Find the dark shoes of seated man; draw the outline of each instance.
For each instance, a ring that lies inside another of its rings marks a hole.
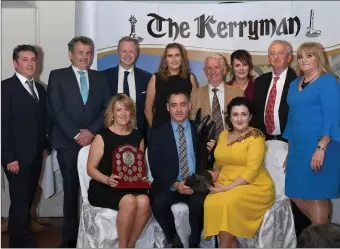
[[[181,241],[180,237],[176,234],[172,241],[172,242],[169,247],[174,248],[184,248],[184,246],[182,242]],[[192,242],[192,238],[190,235],[189,240],[189,248],[198,248],[199,246],[199,244],[198,243],[194,243]]]
[[[64,242],[64,241],[60,244],[58,248],[76,248],[77,242],[78,241],[74,241],[72,240],[70,241]]]

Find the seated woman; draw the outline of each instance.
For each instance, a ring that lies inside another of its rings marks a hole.
[[[88,175],[93,178],[90,182],[88,193],[88,198],[91,205],[104,208],[108,208],[119,211],[116,219],[119,245],[120,248],[133,248],[138,238],[149,219],[150,215],[150,204],[146,189],[124,189],[116,188],[120,177],[112,174],[112,152],[119,146],[125,144],[129,144],[139,148],[144,152],[144,141],[140,133],[134,129],[135,125],[136,110],[133,102],[126,94],[117,94],[111,98],[105,113],[105,129],[95,137],[90,149],[87,168]]]
[[[226,84],[236,86],[243,90],[246,98],[250,101],[252,102],[253,100],[255,83],[254,85],[254,77],[252,74],[253,66],[252,57],[250,53],[248,51],[240,49],[235,51],[231,54],[230,61],[231,59],[232,79]]]
[[[225,130],[220,134],[214,154],[216,159],[212,174],[214,182],[214,186],[210,186],[210,192],[206,198],[204,205],[204,235],[205,239],[218,234],[220,243],[218,247],[239,247],[235,237],[252,238],[255,234],[260,226],[265,212],[273,205],[275,197],[274,186],[271,177],[263,165],[266,146],[264,134],[259,130],[249,127],[249,122],[252,116],[249,100],[244,97],[236,97],[227,105],[227,117],[226,122],[230,130]]]

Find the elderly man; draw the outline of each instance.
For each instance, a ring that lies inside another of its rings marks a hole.
[[[272,71],[261,75],[255,81],[255,86],[253,106],[255,114],[253,118],[253,126],[261,130],[266,136],[267,143],[266,166],[273,178],[277,194],[284,195],[284,187],[285,175],[283,166],[288,150],[288,144],[286,140],[281,137],[286,125],[288,117],[288,112],[289,108],[286,100],[290,83],[297,77],[295,72],[289,65],[292,59],[292,54],[293,50],[291,44],[286,41],[280,40],[274,40],[270,45],[268,51],[269,62],[272,67]],[[297,235],[299,235],[303,228],[309,225],[309,220],[301,213],[297,207],[293,203],[293,211],[295,218],[295,223]]]
[[[147,127],[144,112],[146,93],[147,86],[152,74],[136,67],[135,66],[140,50],[138,40],[134,39],[129,36],[125,36],[120,39],[118,43],[118,47],[119,65],[115,67],[107,69],[103,71],[107,76],[111,96],[112,96],[118,93],[124,93],[128,95],[136,104],[137,127],[145,139],[147,136]]]
[[[224,59],[221,55],[214,54],[207,57],[204,62],[204,71],[207,77],[209,84],[194,90],[191,94],[192,109],[190,113],[190,119],[194,120],[197,112],[200,107],[201,109],[201,116],[203,119],[206,115],[210,115],[216,124],[216,131],[215,138],[217,138],[221,131],[222,131],[226,128],[224,111],[231,100],[235,97],[240,96],[244,96],[244,92],[237,87],[226,84],[224,80],[228,69]]]

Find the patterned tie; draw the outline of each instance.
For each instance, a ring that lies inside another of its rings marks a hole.
[[[85,76],[85,72],[81,71],[78,71],[78,72],[80,75],[80,84],[81,88],[80,90],[82,98],[84,104],[86,104],[88,97],[88,90],[87,81]]]
[[[130,97],[129,89],[128,80],[128,76],[130,72],[128,71],[124,71],[124,82],[123,89],[123,93]]]
[[[184,132],[184,128],[182,124],[181,123],[178,127],[179,131],[179,156],[180,166],[182,174],[182,180],[185,180],[189,175],[189,171],[187,155],[186,140]]]
[[[220,89],[214,88],[212,90],[214,93],[212,107],[212,118],[216,125],[216,132],[215,137],[216,139],[223,130],[224,128],[223,124],[222,115],[222,114],[220,106],[216,92]]]
[[[265,121],[266,131],[268,134],[272,134],[275,129],[274,120],[274,109],[277,91],[277,82],[279,78],[279,77],[275,76],[274,79],[272,87],[269,94],[266,106],[265,117]]]
[[[38,100],[39,102],[38,97],[35,91],[34,90],[33,84],[33,80],[29,81],[27,80],[26,82],[29,86],[31,94],[35,100],[36,101],[38,102]]]

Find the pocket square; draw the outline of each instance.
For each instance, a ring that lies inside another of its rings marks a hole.
[[[147,92],[145,91],[140,94],[145,94]]]

